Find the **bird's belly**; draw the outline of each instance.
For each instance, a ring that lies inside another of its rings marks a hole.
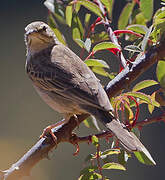
[[[66,98],[59,95],[55,93],[49,92],[48,92],[45,90],[39,88],[35,86],[34,86],[36,90],[40,96],[51,108],[60,113],[65,114],[80,114],[85,113],[77,104],[70,100],[66,99]]]

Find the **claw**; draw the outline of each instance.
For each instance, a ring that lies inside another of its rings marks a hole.
[[[42,134],[41,134],[39,138],[42,139],[40,138],[45,138],[46,137],[50,134],[53,140],[53,141],[57,147],[57,138],[54,134],[52,130],[54,128],[62,125],[66,123],[67,122],[66,118],[65,120],[60,121],[54,124],[48,126],[44,129]]]
[[[54,134],[52,130],[52,126],[51,125],[47,127],[43,130],[43,132],[40,136],[39,138],[42,139],[40,138],[45,138],[46,137],[50,134],[53,140],[53,141],[57,147],[57,138]]]
[[[73,156],[77,156],[80,150],[79,144],[77,143],[74,145],[76,146],[76,150],[73,154]]]
[[[72,133],[70,137],[70,140],[69,140],[71,144],[74,144],[72,145],[76,146],[76,150],[73,154],[74,156],[78,155],[78,154],[80,150],[80,148],[78,142],[78,138],[76,134],[74,133]]]

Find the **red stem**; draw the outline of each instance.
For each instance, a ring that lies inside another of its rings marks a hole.
[[[134,120],[132,124],[132,126],[133,128],[136,124],[139,114],[140,108],[139,110],[139,105],[135,98],[131,96],[128,96],[128,98],[129,98],[135,102],[136,104],[136,111]]]
[[[96,149],[97,149],[97,156],[96,156],[98,168],[99,172],[102,177],[102,180],[105,180],[103,178],[102,169],[100,163],[100,154],[99,156],[100,149],[100,145],[98,145]]]

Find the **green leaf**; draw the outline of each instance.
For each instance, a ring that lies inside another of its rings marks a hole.
[[[74,39],[77,44],[82,48],[85,48],[84,42],[80,39]]]
[[[113,6],[115,1],[116,0],[109,0],[110,2],[110,7],[109,10],[110,8],[109,16],[111,20],[112,18]]]
[[[123,10],[122,11],[119,18],[118,23],[118,29],[125,29],[126,25],[127,26],[129,18],[132,13],[135,3],[133,2],[131,3],[127,3]]]
[[[165,61],[161,60],[160,60],[157,65],[156,73],[158,81],[160,82],[161,87],[165,88]]]
[[[142,163],[148,165],[156,165],[155,161],[153,159],[150,154],[146,154],[143,152],[134,152],[135,155],[138,160]]]
[[[119,164],[120,164],[124,166],[125,166],[125,165],[128,160],[128,159],[130,156],[126,151],[122,150],[121,151],[121,152],[118,156],[118,160]]]
[[[77,179],[79,180],[83,180],[82,177],[83,179],[83,175],[82,175]]]
[[[134,96],[132,97],[139,98],[141,100],[142,100],[148,104],[152,104],[157,107],[161,106],[160,105],[159,103],[153,100],[152,100],[151,96],[145,94],[140,92],[129,92],[124,94],[128,96]]]
[[[103,31],[99,33],[95,33],[91,35],[91,39],[92,43],[95,43],[107,40],[109,40],[108,34],[104,31]]]
[[[113,5],[112,0],[101,0],[101,1],[105,6],[108,12],[109,15],[112,10],[112,3]]]
[[[161,27],[160,25],[163,24],[164,24],[165,20],[165,18],[161,19],[157,18],[154,20],[154,25],[157,27],[156,25],[159,25]]]
[[[153,20],[155,24],[155,22],[158,18],[159,19],[165,18],[164,14],[165,16],[165,8],[163,7],[159,9],[158,9],[154,15]]]
[[[91,42],[90,38],[87,38],[84,44],[86,50],[89,52],[91,47]]]
[[[149,104],[148,105],[148,109],[150,113],[151,115],[155,107],[153,105]]]
[[[98,173],[94,172],[89,172],[85,174],[80,176],[78,180],[97,180],[102,179],[102,175]]]
[[[143,81],[142,81],[135,85],[132,90],[134,92],[138,91],[151,86],[158,84],[159,83],[153,80],[145,80]]]
[[[119,154],[120,152],[120,150],[118,149],[109,149],[101,153],[101,156],[106,156],[110,155]]]
[[[84,21],[85,27],[88,27],[91,16],[91,14],[87,13],[85,15],[85,20]]]
[[[78,25],[81,35],[81,39],[83,39],[84,31],[84,29],[80,20],[78,16],[77,17],[77,21]]]
[[[82,171],[81,169],[79,180],[97,180],[102,178],[102,176],[94,171],[97,170],[97,166],[87,166],[89,167],[85,167]]]
[[[114,79],[117,74],[118,73],[112,72],[108,74],[108,76],[111,80]]]
[[[141,50],[142,49],[137,46],[133,45],[126,45],[128,46],[124,47],[124,50],[135,52],[144,52]]]
[[[154,24],[154,29],[151,34],[153,38],[152,42],[154,39],[154,42],[158,42],[157,41],[161,39],[159,38],[163,35],[161,34],[164,34],[165,30],[165,18],[163,19],[155,19]]]
[[[74,26],[73,26],[72,30],[72,34],[73,40],[80,39],[81,39],[81,35],[78,27]]]
[[[71,27],[72,19],[72,6],[67,6],[66,9],[65,13],[66,17],[66,23],[67,23],[69,27]]]
[[[120,48],[118,46],[111,42],[102,42],[94,46],[93,50],[92,51],[96,52],[97,51],[111,48]]]
[[[64,18],[65,17],[63,17],[56,13],[54,13],[55,19],[56,17],[58,21],[63,24],[66,24],[66,22]]]
[[[91,66],[93,66],[105,68],[109,68],[108,64],[104,61],[103,60],[93,59],[89,59],[84,61],[86,65],[90,67]]]
[[[128,120],[132,121],[132,120],[134,117],[133,111],[132,110],[129,104],[130,103],[124,103],[125,111],[125,115]]]
[[[109,77],[109,73],[104,70],[104,68],[95,66],[91,68],[93,69],[92,70],[93,72],[106,77]]]
[[[74,13],[73,12],[72,25],[72,34],[73,40],[78,39],[82,39],[83,35],[82,29],[82,25],[80,21],[78,16]]]
[[[146,26],[138,24],[135,24],[127,26],[127,28],[125,29],[131,30],[137,33],[144,34],[146,34],[148,32],[148,28]]]
[[[79,4],[77,4],[74,6],[76,13],[78,13],[81,7],[81,5]]]
[[[95,172],[93,171],[97,170],[97,166],[91,166],[93,165],[86,167],[80,171],[80,175],[85,174],[89,172]]]
[[[112,163],[107,163],[102,166],[103,169],[115,169],[122,170],[126,170],[126,168],[122,165],[118,163],[110,162]]]
[[[48,25],[52,28],[56,28],[57,25],[56,24],[55,19],[54,19],[52,14],[50,13],[48,16]]]
[[[149,104],[148,105],[148,109],[150,113],[151,115],[155,107],[153,105]],[[156,92],[153,92],[151,96],[151,97],[154,101],[155,99]],[[161,103],[159,101],[160,105],[161,107]]]
[[[84,125],[89,128],[93,128],[97,130],[98,131],[100,131],[100,129],[97,122],[96,118],[93,116],[91,116],[89,117],[83,121]]]
[[[63,44],[66,45],[66,44],[65,40],[63,36],[59,30],[57,28],[53,27],[52,29],[54,32],[59,41]]]
[[[141,0],[140,3],[140,8],[144,16],[148,21],[151,20],[153,12],[153,0]]]
[[[74,4],[74,3],[82,5],[94,13],[100,17],[104,19],[104,18],[100,9],[97,5],[90,1],[86,0],[81,0],[77,1],[73,1],[69,4]]]
[[[160,19],[165,18],[165,10],[164,9],[154,17],[156,19]]]
[[[99,144],[99,140],[94,134],[91,139],[92,140],[92,144],[96,146],[100,145]]]
[[[146,25],[147,20],[146,19],[143,14],[144,13],[138,13],[135,17],[135,21],[136,19],[135,23],[138,24],[142,25]]]
[[[99,180],[100,179],[101,180],[102,179],[102,175],[98,173],[94,172],[89,178],[89,180]]]

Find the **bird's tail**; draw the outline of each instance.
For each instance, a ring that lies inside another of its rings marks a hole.
[[[126,128],[124,124],[120,123],[120,121],[115,118],[111,112],[104,111],[100,110],[99,110],[93,115],[97,118],[117,137],[120,142],[127,150],[132,152],[133,151],[143,151],[145,147],[144,146],[140,141],[135,135],[133,132],[129,132]]]

